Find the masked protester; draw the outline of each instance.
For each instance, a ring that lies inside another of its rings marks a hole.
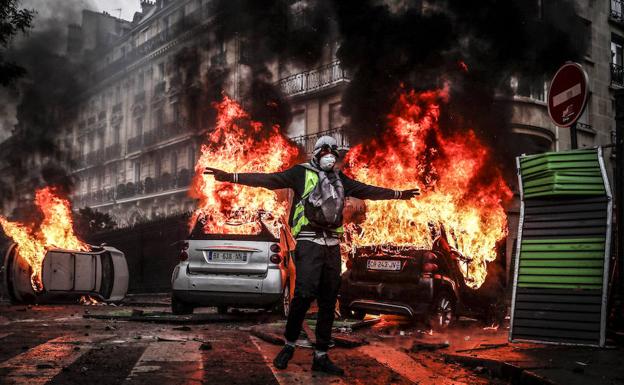
[[[334,311],[340,284],[341,262],[339,243],[343,232],[342,221],[342,213],[345,197],[351,196],[356,198],[374,200],[401,199],[410,199],[420,194],[418,188],[401,191],[397,191],[368,185],[351,179],[335,168],[339,155],[336,140],[328,136],[322,136],[316,143],[311,161],[278,173],[229,173],[209,167],[204,173],[213,175],[217,181],[230,182],[251,186],[272,189],[291,188],[294,192],[293,209],[290,214],[290,223],[293,235],[297,241],[295,252],[296,279],[295,288],[285,331],[286,343],[273,362],[276,368],[285,369],[294,353],[296,341],[300,334],[305,316],[313,300],[317,300],[319,310],[316,327],[316,343],[312,366],[312,370],[338,375],[342,375],[344,371],[330,360],[327,353],[331,340],[331,332],[334,319]]]

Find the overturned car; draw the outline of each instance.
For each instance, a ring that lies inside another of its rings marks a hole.
[[[117,302],[122,300],[127,293],[129,280],[129,272],[124,253],[113,247],[105,246],[90,246],[91,251],[77,251],[57,249],[51,249],[47,251],[42,264],[40,287],[35,290],[32,279],[32,267],[20,256],[18,246],[14,243],[9,245],[5,254],[2,267],[2,277],[4,291],[12,303],[57,303],[75,302],[83,296],[89,296],[97,300],[107,302]]]
[[[339,298],[341,315],[345,317],[361,319],[367,314],[393,314],[425,319],[433,329],[443,329],[449,327],[461,315],[477,318],[490,324],[499,322],[505,313],[504,290],[500,279],[495,272],[489,273],[485,283],[478,289],[472,289],[466,283],[459,267],[459,261],[464,257],[456,250],[450,247],[444,236],[436,237],[431,249],[385,246],[358,247],[347,263],[347,269],[342,276],[342,283]]]

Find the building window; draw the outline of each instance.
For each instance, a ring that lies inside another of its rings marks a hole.
[[[137,91],[141,92],[140,91],[144,90],[144,80],[145,82],[144,73],[142,72],[140,72],[137,79]]]
[[[143,119],[142,117],[138,117],[135,121],[135,136],[137,137],[142,135],[143,131]]]
[[[297,137],[305,135],[306,131],[306,123],[305,125],[306,116],[305,109],[304,109],[293,112],[292,120],[287,130],[287,136],[291,138]]]
[[[164,112],[162,108],[158,108],[154,113],[154,115],[153,128],[157,129],[161,127],[164,123]]]
[[[546,99],[546,83],[543,77],[539,77],[536,79],[531,79],[520,77],[515,77],[515,76],[511,78],[510,85],[515,95],[528,98],[535,100],[544,102]]]
[[[121,128],[119,124],[118,124],[114,126],[113,131],[113,144],[115,144],[115,145],[120,143],[121,132]]]
[[[623,43],[623,39],[613,35],[611,43],[611,81],[612,85],[624,86],[623,57],[624,59]]]
[[[341,103],[333,103],[329,105],[329,128],[334,129],[339,128],[345,125],[346,121],[345,117],[341,114]]]
[[[140,161],[136,161],[135,163],[134,161],[134,179],[135,183],[137,183],[141,181],[141,163]]]
[[[159,80],[164,80],[165,78],[165,64],[164,62],[160,62],[158,66],[158,72]]]

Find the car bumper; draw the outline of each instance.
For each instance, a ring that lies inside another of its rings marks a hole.
[[[238,292],[195,291],[187,290],[174,290],[173,295],[185,302],[206,306],[217,306],[256,307],[264,307],[272,305],[278,302],[281,298],[281,294],[262,294]]]
[[[341,289],[339,297],[342,305],[354,309],[366,311],[371,313],[390,314],[395,314],[413,316],[424,314],[428,312],[433,296],[433,281],[429,278],[420,278],[417,283],[397,283],[379,282],[375,283],[369,282],[355,281],[351,279],[349,272],[343,274]]]
[[[172,283],[173,294],[183,301],[203,306],[266,307],[279,301],[283,292],[284,280],[282,271],[276,267],[269,267],[266,273],[262,275],[238,275],[216,274],[192,274],[188,272],[187,264],[181,263],[173,270]]]

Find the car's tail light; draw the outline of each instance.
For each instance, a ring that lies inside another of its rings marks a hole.
[[[179,261],[186,261],[188,258],[189,257],[187,251],[189,247],[189,243],[188,242],[184,242],[182,245],[182,248],[178,257]]]
[[[423,264],[423,272],[432,272],[438,269],[438,265],[434,263],[427,262]]]
[[[277,254],[278,253],[281,251],[279,244],[272,244],[270,247],[270,251]]]
[[[277,254],[274,254],[270,256],[270,261],[275,264],[277,264],[281,263],[281,256]]]

